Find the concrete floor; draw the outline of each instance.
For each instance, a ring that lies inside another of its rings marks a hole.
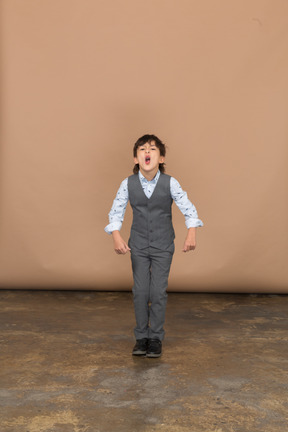
[[[132,357],[134,319],[131,293],[44,291],[11,291],[0,291],[1,316],[0,321],[0,404],[1,432],[200,432],[284,432],[288,426],[288,315],[288,296],[207,294],[169,294],[166,324],[166,338],[163,345],[163,356],[159,359],[138,358]]]

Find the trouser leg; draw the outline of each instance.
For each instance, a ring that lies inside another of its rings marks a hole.
[[[150,248],[151,267],[150,269],[151,273],[150,288],[150,319],[149,338],[153,339],[156,338],[163,340],[165,334],[164,327],[167,298],[167,294],[168,278],[169,274],[174,251],[174,242],[167,250],[163,251]]]
[[[139,250],[132,248],[131,253],[131,258],[133,274],[134,284],[132,291],[133,293],[134,308],[136,321],[136,326],[134,330],[135,337],[136,339],[149,338],[149,297],[151,273],[150,272],[150,266],[151,264],[149,254],[147,249]]]

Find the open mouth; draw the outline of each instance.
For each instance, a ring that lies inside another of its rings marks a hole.
[[[150,156],[146,156],[145,159],[145,163],[148,164],[150,163]]]

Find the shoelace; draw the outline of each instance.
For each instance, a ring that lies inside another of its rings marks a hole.
[[[160,346],[161,346],[161,341],[159,340],[150,340],[149,343],[149,347],[150,349],[157,348]]]

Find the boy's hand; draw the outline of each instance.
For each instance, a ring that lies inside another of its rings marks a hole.
[[[188,252],[191,250],[195,250],[196,246],[196,228],[189,228],[188,231],[187,236],[184,243],[182,250],[184,252]]]
[[[129,251],[131,250],[126,243],[122,238],[119,231],[113,231],[112,233],[114,245],[114,249],[117,254],[125,254]]]

